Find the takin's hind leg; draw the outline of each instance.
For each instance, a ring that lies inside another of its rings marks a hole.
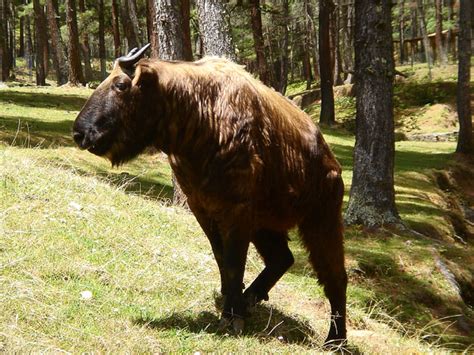
[[[294,261],[293,255],[288,247],[288,234],[269,230],[261,230],[254,235],[252,241],[258,252],[262,257],[265,264],[265,268],[245,291],[244,296],[250,308],[262,300],[268,300],[268,293],[270,290],[288,269],[293,265]]]
[[[309,259],[317,275],[319,282],[324,287],[324,291],[329,300],[331,308],[331,314],[330,331],[324,343],[329,346],[345,344],[346,340],[346,298],[347,276],[344,264],[344,252],[343,245],[342,224],[336,222],[331,225],[331,219],[319,220],[320,225],[313,219],[300,225],[300,231],[305,245],[309,252]]]

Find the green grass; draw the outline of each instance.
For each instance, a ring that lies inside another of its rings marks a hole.
[[[72,122],[91,90],[83,89],[14,87],[0,91],[0,311],[0,350],[6,352],[49,351],[102,352],[178,352],[301,353],[318,351],[327,332],[329,306],[306,259],[306,254],[296,238],[292,238],[291,247],[298,260],[270,294],[270,302],[257,307],[241,337],[217,334],[219,277],[210,247],[193,216],[184,210],[170,206],[171,187],[169,166],[162,154],[147,154],[118,169],[112,169],[106,161],[74,148],[70,134]],[[347,265],[349,273],[349,346],[352,351],[366,353],[422,352],[466,349],[474,340],[465,327],[474,328],[474,311],[463,304],[436,266],[434,255],[440,255],[461,269],[472,264],[473,246],[453,243],[453,227],[445,218],[450,206],[443,204],[444,194],[434,183],[433,171],[446,168],[455,146],[451,143],[398,142],[396,160],[397,203],[401,216],[410,227],[424,234],[395,235],[388,231],[372,233],[353,227],[346,230]],[[354,137],[347,130],[324,129],[326,137],[343,165],[346,191],[350,188]],[[251,248],[245,281],[248,285],[263,266],[255,251]],[[93,297],[85,300],[80,294],[89,290]],[[350,103],[341,101],[350,109]]]

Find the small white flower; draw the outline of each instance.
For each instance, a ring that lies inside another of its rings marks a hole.
[[[82,210],[83,207],[77,203],[73,201],[69,203],[69,207],[78,211]]]
[[[88,290],[85,290],[80,293],[82,299],[87,300],[91,299],[93,296],[92,292]]]

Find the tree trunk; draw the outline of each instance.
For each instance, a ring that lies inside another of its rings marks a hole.
[[[139,24],[137,12],[137,7],[136,0],[128,0],[128,2],[129,14],[128,14],[134,34],[137,40],[139,46],[142,42],[142,35]]]
[[[196,4],[198,16],[199,28],[203,41],[203,46],[205,55],[213,55],[225,57],[236,62],[237,59],[232,41],[231,31],[228,22],[225,3],[218,0],[196,0]]]
[[[184,37],[188,34],[184,34],[184,30],[182,14],[182,4],[175,1],[171,2],[167,0],[154,0],[156,14],[155,29],[158,40],[159,47],[158,50],[161,59],[168,60],[185,60],[186,53],[185,46],[185,42]],[[182,191],[173,173],[172,179],[173,185],[173,205],[186,206],[186,197]]]
[[[348,2],[348,0],[341,3],[341,26],[340,30],[341,34],[341,60],[343,64],[344,80],[345,83],[352,83],[353,71],[353,65],[352,42],[351,38],[352,34],[352,30],[351,27],[353,22],[352,15],[352,10],[351,6]]]
[[[0,77],[0,81],[4,81],[8,80],[9,76],[9,70],[8,55],[7,32],[5,27],[7,21],[6,18],[6,11],[5,4],[4,0],[0,0],[0,72],[1,70]]]
[[[105,79],[107,75],[106,70],[106,59],[105,36],[104,13],[104,0],[99,0],[98,7],[99,31],[98,35],[99,39],[99,52],[100,64],[101,80]]]
[[[418,8],[417,1],[419,0],[413,0],[411,4],[411,9],[410,13],[411,21],[411,38],[413,39],[418,36]],[[410,42],[411,52],[411,65],[413,66],[414,63],[418,56],[418,47],[417,42],[413,41]]]
[[[16,66],[16,19],[15,6],[12,1],[11,3],[10,1],[9,22],[9,34],[10,64],[12,71]]]
[[[34,53],[32,37],[31,32],[30,16],[28,15],[26,16],[25,17],[25,37],[26,35],[25,44],[25,54],[26,62],[30,78],[32,75],[32,70],[34,66]]]
[[[333,80],[331,64],[330,37],[330,15],[333,8],[332,0],[320,0],[319,17],[319,49],[320,65],[321,87],[321,104],[320,123],[329,125],[333,125],[335,122],[334,103],[333,84]]]
[[[335,3],[336,7],[333,10],[330,17],[331,25],[331,36],[333,44],[333,51],[332,51],[334,58],[334,68],[333,66],[334,76],[333,81],[334,85],[342,85],[343,81],[341,75],[342,71],[342,67],[340,49],[340,37],[339,33],[340,25],[340,5]]]
[[[89,30],[83,25],[80,46],[81,44],[81,50],[84,63],[84,71],[85,81],[88,82],[92,81],[93,75],[91,64],[91,60],[89,40]],[[85,4],[85,0],[79,0],[79,11],[84,14],[86,10]]]
[[[35,29],[36,37],[35,35],[36,44],[35,42],[36,52],[36,84],[39,86],[46,86],[46,76],[44,62],[44,50],[43,52],[46,28],[44,26],[43,16],[44,17],[43,9],[39,1],[40,0],[33,0],[33,4],[35,20]]]
[[[80,54],[79,35],[77,23],[76,5],[75,0],[65,0],[66,12],[66,20],[68,29],[69,37],[68,49],[69,61],[69,67],[68,80],[71,85],[84,85],[85,83],[81,65]]]
[[[159,46],[158,50],[161,59],[168,60],[185,60],[185,56],[184,39],[185,35],[183,29],[182,22],[183,22],[180,2],[164,0],[154,0],[155,3],[156,19],[155,23],[156,25],[155,29],[157,33],[158,42]]]
[[[399,49],[400,53],[400,64],[403,65],[405,61],[405,37],[404,33],[405,29],[405,24],[404,20],[405,12],[405,0],[400,0],[399,11],[399,35],[400,45]]]
[[[420,28],[423,41],[423,45],[425,52],[426,62],[427,62],[430,73],[430,78],[431,76],[431,68],[433,64],[433,55],[431,45],[428,37],[426,21],[425,13],[423,4],[423,0],[417,0],[418,10],[419,14]]]
[[[24,42],[25,44],[24,37],[24,16],[22,16],[21,18],[20,16],[19,31],[19,44],[18,57],[24,57],[24,52],[25,54],[24,47],[25,47]]]
[[[131,8],[130,3],[131,0],[122,0],[121,16],[124,33],[127,40],[128,50],[139,46],[138,33],[136,32],[136,28],[130,15]]]
[[[114,54],[115,58],[117,58],[121,56],[121,44],[120,35],[119,18],[120,10],[116,0],[112,0],[112,28],[114,44]]]
[[[46,4],[47,8],[47,15],[50,38],[51,38],[51,47],[52,51],[53,63],[56,72],[57,82],[58,85],[62,85],[66,83],[68,79],[68,72],[64,46],[58,26],[56,18],[57,18],[57,14],[52,0],[47,0]]]
[[[447,59],[445,49],[443,45],[442,36],[443,27],[442,8],[442,0],[435,0],[435,6],[436,28],[436,33],[435,38],[437,54],[437,58],[438,62],[442,65],[447,65]]]
[[[254,44],[254,49],[256,54],[257,68],[260,80],[265,84],[270,86],[271,82],[270,78],[270,74],[267,63],[266,59],[265,50],[262,27],[262,22],[260,4],[260,0],[249,0],[251,24]]]
[[[314,78],[316,81],[318,77],[320,77],[319,61],[318,44],[317,32],[316,27],[314,23],[314,18],[312,6],[311,2],[307,0],[304,1],[304,6],[306,29],[309,47],[308,49],[311,51],[311,56],[313,59],[313,66]]]
[[[453,35],[452,27],[451,27],[454,20],[453,12],[453,6],[454,0],[447,0],[448,14],[448,19],[450,22],[450,26],[448,30],[446,35],[445,46],[447,52],[447,56],[451,55],[454,60],[455,58],[455,39]]]
[[[193,59],[192,46],[191,37],[190,22],[191,18],[190,9],[191,11],[190,4],[190,0],[180,0],[181,9],[182,23],[183,29],[184,53],[184,57],[186,61],[192,61]]]
[[[146,0],[146,5],[147,17],[146,15],[147,23],[147,27],[148,41],[151,45],[151,57],[156,58],[160,56],[158,51],[159,45],[157,36],[155,20],[156,19],[155,0]]]
[[[459,60],[458,69],[457,100],[457,109],[460,127],[457,147],[455,152],[462,153],[474,153],[474,148],[472,119],[470,95],[470,71],[472,47],[471,46],[471,23],[472,19],[471,15],[473,10],[472,0],[460,0],[459,34],[458,45],[458,56]]]
[[[279,92],[284,95],[286,91],[288,80],[289,58],[289,32],[288,28],[289,24],[289,0],[282,0],[283,25],[283,31],[281,51],[280,58],[280,77],[278,89]]]
[[[401,222],[395,206],[394,177],[394,133],[393,110],[393,86],[394,70],[392,33],[391,24],[391,0],[356,0],[355,5],[355,45],[356,105],[357,110],[356,119],[356,142],[354,152],[354,166],[352,183],[348,208],[345,217],[347,224],[361,224],[368,227],[378,227],[387,224],[394,224],[399,225]]]

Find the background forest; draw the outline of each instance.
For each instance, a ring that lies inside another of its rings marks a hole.
[[[199,7],[203,8],[202,17],[211,16],[203,1],[178,0],[171,2],[179,8],[176,17],[180,25],[177,31],[163,25],[173,6],[167,8],[166,1],[142,0],[65,1],[53,0],[24,1],[2,0],[0,11],[2,22],[0,36],[2,55],[2,81],[14,78],[18,59],[24,59],[31,75],[36,74],[37,85],[44,85],[46,76],[55,77],[58,84],[70,83],[75,84],[101,80],[110,68],[113,59],[125,54],[132,48],[151,42],[153,56],[159,56],[160,38],[160,29],[173,31],[168,35],[180,38],[185,53],[181,59],[196,60],[207,54],[204,49],[205,35],[205,20],[199,21]],[[330,1],[319,1],[303,0],[299,1],[281,0],[269,1],[242,0],[238,1],[223,1],[219,8],[225,21],[230,27],[234,60],[245,65],[250,72],[258,74],[262,81],[284,93],[289,82],[305,80],[307,88],[320,80],[320,60],[319,47],[321,32],[328,37],[328,47],[323,51],[330,63],[332,77],[335,85],[351,81],[354,68],[354,3],[348,0]],[[431,67],[435,61],[442,64],[456,61],[459,12],[459,2],[454,0],[404,0],[394,2],[392,8],[392,25],[396,59],[399,64],[425,62]],[[77,78],[67,75],[68,69],[79,63],[82,68]],[[319,31],[320,23],[327,16],[329,21],[321,27],[324,31]]]
[[[256,307],[242,337],[217,334],[219,276],[208,242],[185,205],[164,155],[153,151],[122,167],[112,169],[106,161],[76,148],[71,136],[71,124],[87,98],[112,69],[114,60],[135,48],[151,42],[149,56],[170,60],[197,60],[208,55],[224,56],[245,66],[248,71],[295,102],[320,125],[326,139],[343,167],[346,263],[349,276],[348,301],[348,352],[360,353],[472,351],[474,342],[474,151],[472,123],[473,96],[472,58],[474,19],[473,0],[226,0],[0,0],[0,300],[0,351],[251,352],[301,353],[319,351],[327,328],[328,305],[295,234],[289,243],[297,261],[270,294],[270,301]],[[262,262],[253,248],[247,261],[246,285],[262,268]]]

